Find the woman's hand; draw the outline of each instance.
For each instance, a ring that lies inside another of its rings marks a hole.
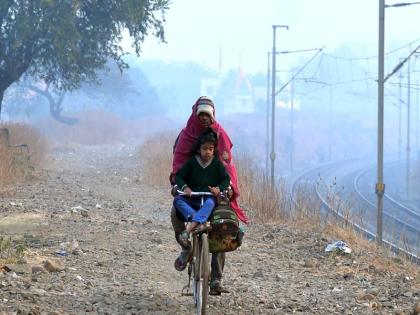
[[[215,197],[219,196],[220,192],[220,188],[219,187],[215,187],[209,186],[207,187],[209,188],[211,193],[215,196],[217,196]]]
[[[233,193],[234,193],[231,187],[229,186],[226,191],[227,198],[230,199],[233,197]]]
[[[192,191],[189,187],[185,187],[187,188],[184,188],[183,192],[186,194],[184,195],[191,196]]]

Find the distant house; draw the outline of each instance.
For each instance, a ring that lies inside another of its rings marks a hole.
[[[220,77],[216,78],[206,78],[201,80],[201,95],[205,95],[213,99],[215,98],[217,90],[218,90],[222,82],[222,78]]]
[[[206,78],[201,81],[201,94],[214,98],[218,95],[218,91],[222,88],[222,84],[229,86],[229,90],[223,92],[222,102],[223,114],[247,113],[251,113],[255,112],[255,95],[252,83],[241,68],[239,68],[234,82],[225,83],[228,79],[227,77],[222,75],[217,78]]]

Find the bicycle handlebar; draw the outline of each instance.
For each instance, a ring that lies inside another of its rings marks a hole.
[[[203,196],[215,196],[210,192],[198,192],[192,191],[190,196],[192,197]],[[179,195],[188,196],[183,191],[179,190],[177,190],[177,194]],[[222,192],[220,192],[220,196],[223,197],[225,197],[225,194]]]
[[[214,195],[210,192],[194,192],[194,190],[191,194],[191,196],[212,196]],[[177,190],[177,194],[180,195],[188,196],[183,192],[184,191],[179,190]]]

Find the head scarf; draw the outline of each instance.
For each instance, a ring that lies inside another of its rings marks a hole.
[[[218,157],[225,167],[231,179],[231,186],[234,193],[230,205],[242,222],[248,223],[249,219],[240,207],[238,202],[239,192],[237,180],[237,171],[231,155],[232,143],[224,128],[215,120],[216,115],[213,102],[210,102],[213,106],[213,119],[210,128],[217,134],[218,144]],[[204,99],[208,100],[209,98],[202,95],[195,103],[192,108],[192,113],[189,119],[188,119],[186,127],[183,128],[179,135],[174,147],[174,153],[172,169],[172,174],[175,174],[191,156],[191,148],[198,138],[204,131],[206,127],[202,126],[197,115],[197,107]]]

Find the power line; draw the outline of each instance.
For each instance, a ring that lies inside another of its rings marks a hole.
[[[386,5],[385,3],[385,8],[392,7],[400,7],[412,5],[420,4],[420,2],[412,2],[410,3],[399,3],[391,5]]]
[[[403,60],[394,68],[392,72],[387,75],[384,79],[384,83],[385,82],[394,74],[408,61],[413,54],[417,52],[417,51],[420,47],[420,45],[419,45]]]
[[[339,56],[335,56],[335,55],[323,52],[326,56],[334,59],[338,59],[352,61],[360,61],[372,59],[376,59],[379,57],[376,55],[369,56],[363,57],[356,57],[352,58]],[[420,41],[420,38],[418,38],[413,41],[409,43],[392,50],[391,50],[384,55],[387,56],[396,52],[404,49]]]
[[[300,74],[313,59],[321,52],[322,52],[323,47],[319,49],[318,49],[317,53],[310,59],[309,59],[307,63],[294,74],[291,79],[284,84],[280,89],[276,91],[274,95],[278,95],[286,86]]]

